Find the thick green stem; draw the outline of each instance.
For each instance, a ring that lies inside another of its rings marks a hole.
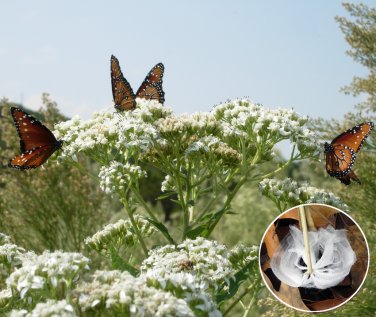
[[[127,212],[130,219],[132,225],[138,238],[142,248],[146,256],[148,256],[148,250],[141,234],[134,219],[132,210],[130,208],[127,200],[125,199],[127,198],[121,198],[121,202],[122,202]]]

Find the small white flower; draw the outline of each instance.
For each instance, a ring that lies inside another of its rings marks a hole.
[[[140,166],[129,164],[130,163],[123,164],[119,162],[114,161],[108,166],[102,166],[99,173],[100,183],[100,187],[105,193],[112,194],[116,192],[116,189],[122,189],[129,184],[136,181],[141,178],[147,177],[147,173],[142,170]]]
[[[58,317],[56,316],[63,317],[78,317],[73,308],[66,300],[57,301],[53,300],[49,300],[44,303],[38,303],[32,311],[28,312],[25,310],[15,310],[11,311],[10,316],[11,317]]]
[[[130,221],[121,219],[115,223],[106,225],[101,231],[99,231],[92,236],[85,239],[85,243],[91,247],[98,251],[109,248],[109,246],[117,246],[130,247],[135,245],[138,240],[138,238]],[[140,233],[143,237],[147,237],[151,235],[156,232],[156,229],[146,220],[138,215],[134,215],[135,222]]]
[[[161,185],[161,190],[162,192],[173,191],[175,190],[175,186],[173,182],[173,178],[169,175],[166,175],[164,180]]]
[[[78,298],[78,302],[81,310],[85,312],[89,310],[99,315],[104,306],[106,314],[122,315],[129,311],[135,316],[182,316],[191,317],[196,316],[184,300],[174,297],[171,293],[148,286],[146,281],[141,278],[135,278],[126,272],[114,271],[97,271],[93,274],[91,282],[82,283],[76,288],[75,293]]]
[[[8,287],[19,292],[20,299],[24,299],[28,293],[44,289],[47,285],[51,288],[57,288],[61,284],[72,287],[71,283],[77,280],[80,274],[88,270],[89,259],[78,253],[71,253],[59,251],[52,252],[46,251],[42,254],[37,256],[23,258],[22,267],[16,270],[10,275],[6,281]]]
[[[295,205],[306,203],[321,203],[330,205],[336,207],[340,208],[342,210],[348,210],[348,206],[344,203],[336,196],[332,193],[327,191],[310,186],[306,183],[300,185],[295,181],[294,181],[289,178],[283,180],[265,179],[259,183],[259,188],[262,194],[270,198],[276,198],[281,201]]]
[[[141,271],[144,276],[149,279],[154,280],[162,286],[170,283],[176,287],[180,287],[192,291],[199,289],[205,291],[208,287],[213,288],[217,288],[225,279],[229,280],[234,274],[231,263],[228,258],[228,253],[226,247],[214,241],[206,240],[202,237],[195,240],[188,239],[177,246],[168,245],[152,250],[148,258],[144,260],[141,267]]]

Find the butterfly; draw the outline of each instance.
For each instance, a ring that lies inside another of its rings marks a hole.
[[[124,77],[121,70],[118,59],[112,55],[111,58],[111,78],[113,98],[115,103],[115,108],[120,111],[131,110],[135,109],[136,105],[136,98],[143,98],[149,100],[157,100],[159,103],[163,104],[165,100],[164,97],[165,94],[162,87],[162,82],[164,71],[164,64],[159,63],[153,67],[147,75],[137,92],[135,95],[128,81]]]
[[[22,170],[34,168],[41,166],[57,149],[61,148],[63,141],[61,140],[57,140],[50,130],[35,118],[19,108],[12,107],[11,112],[20,140],[21,154],[15,157],[9,161],[8,166],[11,167]]]
[[[326,170],[329,175],[336,178],[346,185],[350,184],[351,180],[358,182],[360,185],[360,180],[351,169],[355,162],[357,152],[358,152],[374,126],[373,122],[367,122],[358,125],[346,131],[335,138],[330,144],[326,142],[324,145],[324,153],[326,160]]]

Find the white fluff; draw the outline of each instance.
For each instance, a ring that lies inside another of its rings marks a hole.
[[[271,267],[275,275],[283,282],[288,285],[295,287],[300,287],[324,289],[338,285],[349,273],[356,260],[356,256],[349,243],[346,236],[346,230],[335,230],[331,225],[326,228],[321,228],[317,231],[308,231],[313,273],[309,275],[305,273],[307,269],[306,263],[306,256],[302,232],[296,226],[290,226],[290,233],[284,238],[271,259]]]

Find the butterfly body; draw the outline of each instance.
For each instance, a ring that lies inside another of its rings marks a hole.
[[[63,140],[57,140],[50,130],[39,121],[19,108],[12,107],[11,112],[20,140],[20,144],[21,154],[10,160],[8,166],[14,168],[22,170],[30,169],[38,167],[45,163],[52,154],[62,146]]]
[[[129,83],[125,78],[122,73],[118,59],[112,55],[111,58],[111,77],[112,91],[116,110],[122,111],[133,110],[136,106],[136,98],[142,98],[148,100],[156,100],[160,103],[163,104],[165,100],[164,97],[165,94],[163,90],[162,85],[164,71],[164,67],[162,63],[155,65],[147,75],[140,87],[135,94]]]
[[[352,168],[355,162],[356,156],[372,129],[374,125],[372,122],[367,122],[356,126],[346,131],[338,136],[330,143],[324,143],[324,152],[326,160],[326,169],[329,175],[336,178],[346,185],[350,184],[351,180],[358,182],[360,185],[360,180],[352,170]]]

